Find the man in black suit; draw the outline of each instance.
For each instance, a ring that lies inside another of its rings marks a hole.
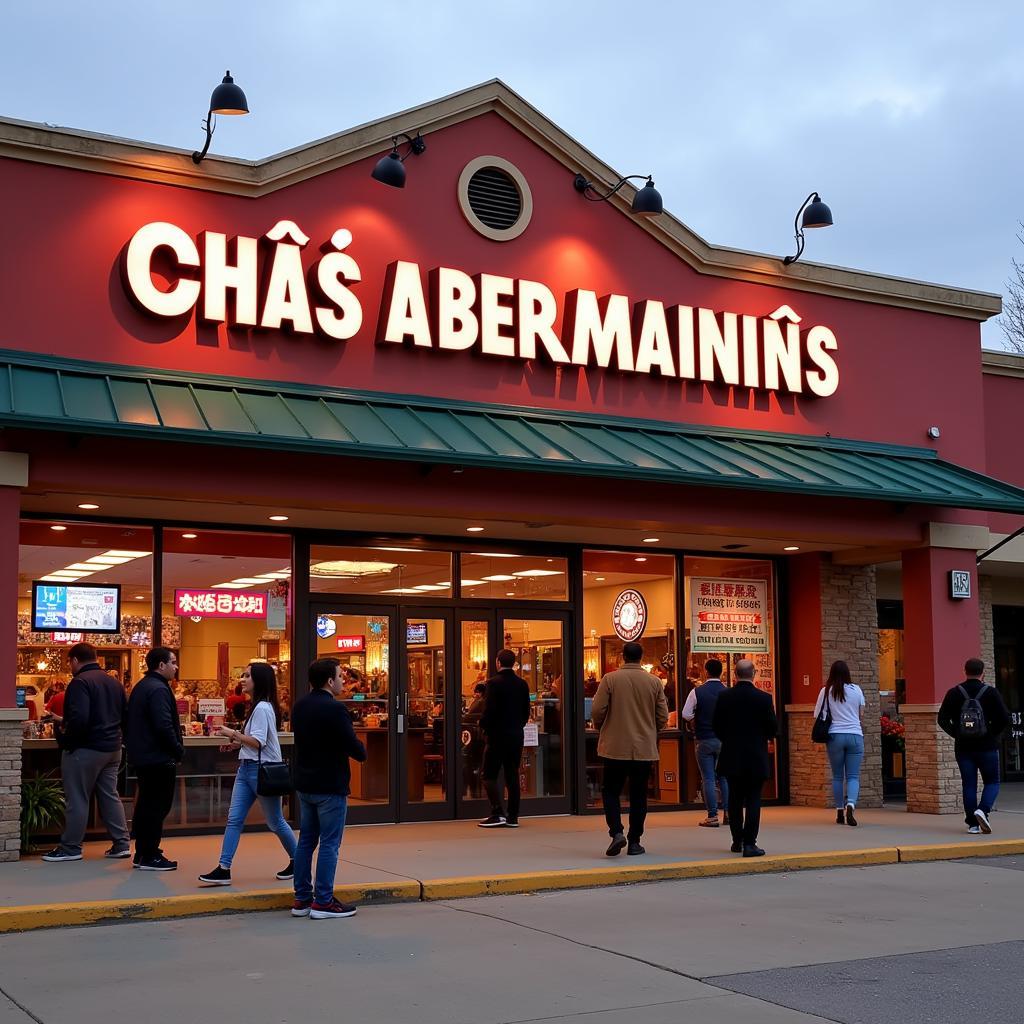
[[[733,841],[730,849],[747,857],[763,856],[765,851],[756,844],[760,824],[761,794],[764,783],[770,774],[768,741],[777,736],[777,723],[771,696],[755,688],[753,682],[756,670],[752,661],[743,659],[735,667],[736,684],[718,697],[712,720],[712,729],[722,744],[718,762],[718,771],[729,779],[729,815]]]

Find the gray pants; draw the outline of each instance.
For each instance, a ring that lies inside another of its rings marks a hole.
[[[81,748],[71,752],[63,751],[61,759],[62,778],[66,802],[65,828],[60,840],[61,846],[79,853],[86,828],[92,796],[95,791],[100,815],[115,845],[128,845],[129,837],[123,806],[117,791],[117,777],[121,759],[121,751],[104,752]]]

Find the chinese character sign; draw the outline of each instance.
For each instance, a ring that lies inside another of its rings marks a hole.
[[[691,631],[691,650],[713,652],[733,651],[754,652],[769,652],[769,620],[767,600],[767,581],[691,577],[690,583]]]
[[[269,598],[266,592],[248,592],[242,593],[217,590],[192,590],[176,589],[175,594],[175,611],[178,616],[259,619],[266,619]]]

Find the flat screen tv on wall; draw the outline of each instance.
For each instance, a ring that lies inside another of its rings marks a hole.
[[[116,634],[120,632],[121,603],[121,589],[119,584],[99,584],[57,583],[34,581],[32,591],[32,628],[34,632],[68,631],[98,634]]]

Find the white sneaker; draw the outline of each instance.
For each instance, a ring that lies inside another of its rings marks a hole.
[[[979,825],[982,832],[986,834],[992,834],[992,829],[989,820],[985,812],[978,808],[974,813],[975,818]]]
[[[981,830],[979,826],[975,825],[973,826],[969,826],[967,829],[968,834],[976,835],[981,834]]]

